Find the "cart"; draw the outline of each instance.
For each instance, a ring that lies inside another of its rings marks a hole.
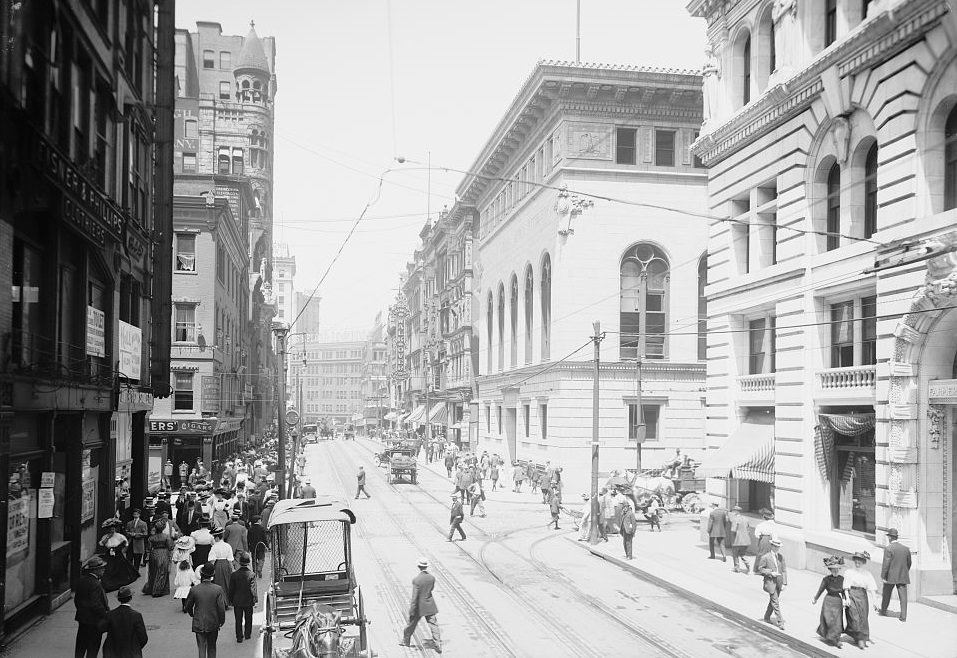
[[[352,560],[351,527],[357,519],[345,502],[328,496],[318,498],[281,500],[276,504],[268,522],[272,551],[273,581],[266,592],[263,649],[263,658],[283,658],[293,646],[312,645],[312,655],[332,655],[353,658],[368,658],[372,656],[361,588],[357,584]],[[320,653],[319,644],[328,649],[334,645],[335,654]]]
[[[408,479],[411,484],[417,484],[417,463],[415,457],[415,452],[414,448],[405,447],[391,450],[390,452],[389,459],[389,471],[388,480],[389,484],[394,483],[401,479]]]

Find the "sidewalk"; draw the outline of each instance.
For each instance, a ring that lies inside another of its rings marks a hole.
[[[613,536],[595,546],[576,541],[577,534],[567,536],[572,543],[641,577],[724,614],[744,625],[761,631],[812,655],[840,655],[858,651],[852,643],[841,649],[824,644],[816,634],[822,602],[811,603],[824,574],[788,568],[788,585],[781,597],[782,612],[787,623],[784,631],[761,621],[767,602],[760,577],[732,572],[731,557],[726,564],[720,560],[708,560],[707,544],[700,542],[697,526],[672,525],[661,532],[651,533],[642,525],[635,537],[633,560],[625,561],[620,537]],[[871,658],[954,658],[957,654],[957,615],[913,601],[908,603],[908,621],[902,624],[897,618],[898,602],[895,593],[886,618],[871,611],[869,619],[873,645],[864,653]]]

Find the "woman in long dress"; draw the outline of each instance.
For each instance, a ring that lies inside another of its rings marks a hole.
[[[213,563],[215,569],[213,582],[223,587],[224,591],[228,590],[228,585],[233,569],[234,554],[232,546],[223,540],[223,530],[219,528],[211,532],[213,536],[213,543],[208,556],[208,561]]]
[[[108,564],[101,580],[104,591],[111,592],[116,590],[135,581],[139,576],[138,570],[125,558],[128,541],[126,536],[117,531],[117,527],[122,524],[118,519],[108,519],[101,526],[107,531],[100,540],[99,545],[106,550],[103,557]]]
[[[225,491],[219,488],[215,493],[216,498],[211,504],[211,527],[220,529],[224,528],[229,519],[229,510],[231,506],[230,502],[224,499]]]
[[[170,554],[172,546],[172,541],[164,532],[165,524],[161,521],[153,525],[153,532],[147,541],[147,549],[150,556],[149,560],[148,579],[142,590],[143,594],[149,594],[155,597],[170,595],[170,580],[169,576]]]
[[[213,539],[209,527],[209,522],[208,518],[204,517],[199,522],[200,527],[191,533],[191,537],[194,541],[194,551],[192,555],[192,564],[194,568],[198,567],[207,562]]]
[[[841,648],[841,637],[844,630],[843,620],[844,598],[844,578],[840,574],[843,564],[843,557],[831,556],[823,560],[830,573],[823,578],[818,591],[812,600],[815,605],[823,592],[825,596],[822,606],[819,625],[816,632],[830,645]]]
[[[846,614],[846,632],[853,638],[860,649],[864,649],[870,641],[869,628],[869,593],[877,601],[877,585],[874,577],[866,568],[866,564],[871,556],[865,551],[853,554],[852,559],[855,567],[844,572],[844,585],[847,603]]]

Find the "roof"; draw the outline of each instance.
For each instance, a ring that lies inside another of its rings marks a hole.
[[[277,502],[269,517],[267,530],[275,526],[316,521],[338,521],[352,524],[356,523],[356,517],[346,503],[333,496],[320,496],[316,498],[304,499],[287,499]]]
[[[258,70],[266,73],[270,73],[269,64],[261,41],[258,36],[252,23],[251,22],[250,30],[244,40],[243,45],[233,70],[250,69]]]

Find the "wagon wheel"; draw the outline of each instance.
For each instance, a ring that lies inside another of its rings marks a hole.
[[[262,654],[263,658],[273,658],[272,649],[272,631],[266,628],[262,629],[263,635],[263,650]],[[265,626],[269,627],[273,616],[270,608],[271,598],[268,592],[267,592],[264,603],[265,621]]]
[[[365,617],[363,595],[362,597],[361,586],[357,590],[357,617],[359,621],[359,634],[360,650],[365,651],[365,655],[370,656],[374,655],[369,650],[367,628],[368,621]]]
[[[688,493],[683,496],[680,501],[680,505],[684,512],[691,514],[696,513],[700,508],[700,500],[698,494],[691,492],[693,493]]]

